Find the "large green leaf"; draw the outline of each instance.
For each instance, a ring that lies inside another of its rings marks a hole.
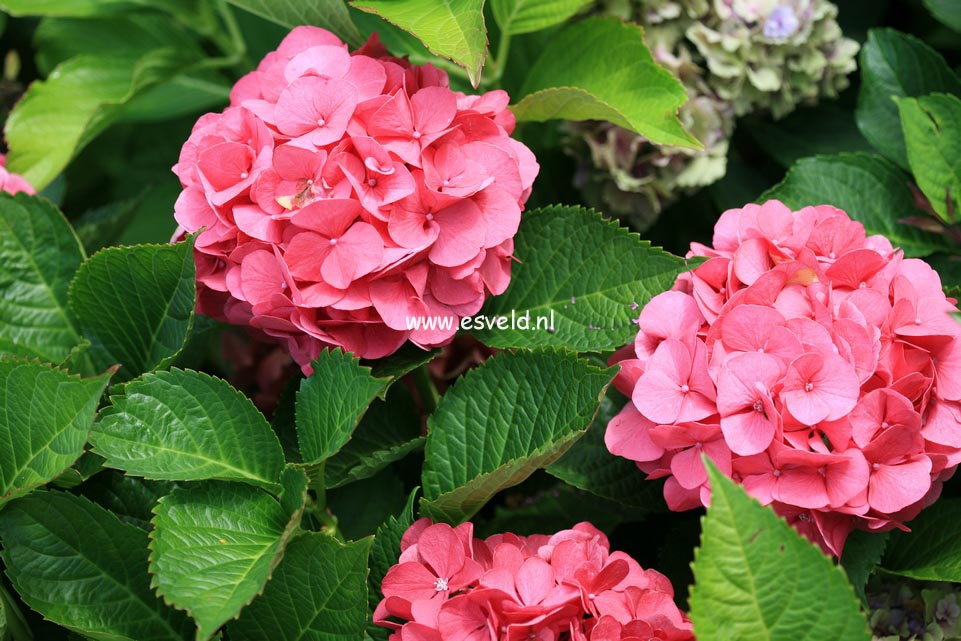
[[[149,532],[154,507],[159,499],[173,491],[178,485],[168,481],[152,481],[127,475],[115,470],[105,470],[85,482],[80,491],[85,496],[108,510],[125,522]]]
[[[956,31],[961,32],[961,6],[954,0],[923,0],[924,4],[933,15],[943,23]]]
[[[893,97],[917,97],[935,92],[943,92],[961,95],[961,82],[937,52],[915,37],[890,29],[874,29],[869,32],[868,39],[861,51],[860,60],[862,79],[856,114],[858,125],[865,137],[883,154],[906,170],[909,166],[897,108]]]
[[[945,239],[899,222],[917,212],[913,196],[908,185],[908,178],[890,162],[875,155],[857,153],[801,159],[791,168],[784,180],[761,196],[758,201],[774,198],[782,201],[793,209],[822,204],[829,204],[844,210],[854,219],[862,223],[869,234],[883,234],[896,246],[900,246],[907,256],[923,256],[948,248]]]
[[[521,482],[538,469],[549,465],[561,457],[584,432],[597,410],[600,399],[614,374],[614,369],[601,369],[571,355],[552,352],[502,353],[461,378],[446,392],[428,423],[429,427],[422,478],[424,490],[421,509],[426,516],[451,522],[469,519],[497,492]]]
[[[523,98],[512,108],[519,121],[542,121],[559,118],[570,120],[606,120],[641,134],[656,143],[698,148],[701,144],[684,129],[677,117],[678,109],[686,101],[686,91],[675,77],[656,63],[644,41],[642,27],[613,18],[590,18],[570,25],[554,36],[530,71],[521,94]]]
[[[83,379],[38,362],[2,358],[0,362],[0,408],[4,408],[0,420],[0,500],[0,509],[8,501],[52,480],[63,472],[81,456],[103,391],[110,377],[111,371],[95,378]]]
[[[221,379],[193,371],[175,369],[170,371],[148,374],[125,385],[122,395],[112,397],[112,405],[103,412],[91,435],[94,451],[107,459],[105,464],[145,478],[183,481],[213,479],[241,481],[276,490],[284,462],[284,455],[277,436],[249,398]]]
[[[537,31],[562,23],[585,7],[591,4],[591,0],[491,0],[491,6],[495,18],[502,32],[513,35]]]
[[[892,532],[881,565],[885,571],[918,579],[944,581],[961,582],[961,539],[958,535],[958,525],[961,521],[961,499],[945,499],[926,509],[915,519],[910,522],[911,532]]]
[[[887,544],[889,533],[874,533],[860,530],[856,530],[850,534],[845,542],[840,562],[846,573],[851,584],[862,603],[867,604],[867,598],[865,588],[869,579],[879,564]]]
[[[866,621],[844,572],[812,544],[804,539],[769,508],[763,507],[706,461],[712,490],[711,504],[703,521],[701,545],[696,552],[693,566],[695,581],[690,598],[690,613],[698,641],[869,641],[871,637]]]
[[[255,600],[229,628],[231,639],[238,641],[351,641],[362,640],[367,621],[367,561],[372,539],[343,544],[325,534],[309,533],[292,541],[263,595]]]
[[[552,206],[525,214],[516,237],[514,254],[518,261],[512,268],[512,281],[504,295],[490,298],[479,316],[472,318],[472,333],[487,345],[504,348],[551,346],[582,351],[613,350],[631,341],[637,332],[636,320],[640,309],[651,297],[672,287],[677,275],[691,268],[685,260],[653,247],[614,222],[605,220],[595,212],[576,207]],[[477,329],[478,324],[497,321],[504,316],[503,329],[496,326]],[[530,313],[529,329],[523,329],[522,317]],[[537,327],[540,321],[553,327]]]
[[[193,636],[194,625],[186,616],[166,606],[150,589],[147,569],[148,541],[147,532],[121,522],[111,513],[85,498],[58,492],[37,492],[6,507],[0,514],[0,537],[3,543],[3,558],[8,576],[25,603],[48,619],[87,638],[102,641],[186,641]]]
[[[412,396],[404,385],[396,385],[391,387],[386,400],[375,400],[353,433],[349,442],[335,455],[325,462],[325,486],[330,489],[370,477],[391,463],[422,447],[425,440],[421,435],[421,420]]]
[[[62,214],[47,200],[20,194],[13,196],[3,193],[0,197],[0,263],[4,267],[0,271],[0,353],[39,357],[54,362],[62,362],[81,340],[67,310],[67,293],[70,281],[83,260],[84,253],[76,236]]]
[[[600,408],[585,436],[576,442],[562,458],[548,467],[547,472],[570,485],[595,495],[634,509],[635,513],[663,507],[661,484],[649,482],[633,461],[612,455],[605,444],[604,436],[608,422],[619,412],[625,401],[624,397],[616,391],[609,389],[601,404]]]
[[[302,381],[296,402],[296,421],[299,449],[305,463],[320,463],[338,452],[349,439],[366,409],[390,379],[378,379],[373,377],[369,368],[361,366],[353,356],[340,350],[323,351],[313,363],[313,374]]]
[[[345,0],[228,0],[231,4],[276,23],[289,28],[305,25],[310,25],[325,28],[333,32],[354,47],[362,45],[361,35],[351,20]]]
[[[0,9],[17,16],[90,17],[125,13],[132,9],[145,8],[162,10],[186,17],[196,17],[207,13],[206,8],[207,3],[196,0],[0,0]]]
[[[4,130],[9,147],[8,165],[10,170],[21,174],[38,189],[43,188],[64,169],[74,155],[122,113],[122,106],[139,93],[175,75],[188,64],[180,50],[170,48],[154,49],[143,56],[107,54],[77,56],[58,66],[45,81],[35,81],[8,117]]]
[[[954,96],[945,94],[932,94],[918,99],[904,98],[897,101],[910,166],[920,189],[928,198],[934,210],[947,222],[954,222],[961,213],[961,148],[957,145],[961,137],[961,100]]]
[[[415,488],[409,496],[405,508],[396,516],[389,517],[376,531],[370,553],[368,584],[368,592],[369,608],[371,613],[383,597],[381,590],[382,580],[390,568],[397,563],[400,553],[400,547],[402,536],[414,521],[414,504],[418,490]],[[387,631],[379,628],[373,628],[367,632],[379,639],[387,639]]]
[[[157,593],[177,607],[186,610],[198,624],[197,641],[204,641],[211,638],[222,625],[237,616],[241,609],[260,593],[283,556],[285,547],[299,524],[305,498],[306,480],[302,471],[289,470],[284,476],[285,485],[292,487],[279,501],[261,490],[245,485],[214,481],[177,490],[161,499],[155,510],[151,540],[150,570]]]
[[[358,9],[379,15],[387,21],[416,36],[434,54],[449,59],[465,68],[472,83],[477,87],[487,51],[487,33],[483,13],[484,0],[352,0],[351,5]]]
[[[84,335],[92,342],[91,353],[97,365],[104,367],[118,363],[122,365],[118,378],[128,380],[144,372],[168,366],[183,347],[193,322],[195,298],[193,239],[172,245],[149,245],[111,248],[100,251],[82,265],[70,287],[69,302]]]

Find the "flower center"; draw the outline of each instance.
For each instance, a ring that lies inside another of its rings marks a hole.
[[[806,392],[810,392],[812,391],[814,387],[813,383],[809,382],[807,382],[804,386],[805,393]]]
[[[761,399],[757,399],[754,403],[753,406],[754,411],[758,412],[762,412],[764,407],[763,405],[763,401]]]
[[[689,392],[690,390],[689,386],[686,384],[684,384],[680,386],[680,391],[685,394]]]
[[[372,178],[367,181],[368,186],[372,188],[376,187],[378,183],[377,179],[373,178]]]
[[[249,175],[248,172],[244,171],[245,172],[241,172],[240,177],[242,180],[247,179]]]
[[[425,217],[427,221],[433,221],[434,219],[434,217],[432,213],[427,213]]]
[[[324,127],[326,124],[326,122],[324,118],[318,118],[317,122],[317,126],[320,127]]]
[[[434,583],[435,589],[437,592],[448,591],[449,589],[448,584],[448,580],[445,578],[437,578]]]
[[[338,241],[338,239],[336,238],[332,238],[329,240],[329,244],[332,246],[336,245]]]
[[[415,140],[419,140],[421,138],[421,134],[419,131],[415,130],[412,132],[412,136]]]

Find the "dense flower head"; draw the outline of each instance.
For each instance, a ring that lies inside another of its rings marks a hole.
[[[22,192],[33,196],[36,192],[35,189],[29,184],[25,178],[17,174],[10,172],[6,169],[6,156],[0,153],[0,191],[13,194]]]
[[[638,23],[644,27],[644,38],[655,60],[681,81],[689,98],[677,113],[683,125],[704,147],[700,149],[655,144],[639,134],[606,122],[588,122],[570,127],[568,150],[580,163],[575,182],[589,204],[628,221],[639,232],[654,224],[662,210],[680,198],[725,177],[728,151],[736,117],[756,112],[782,118],[801,104],[814,104],[822,97],[835,97],[848,83],[847,76],[856,69],[857,42],[844,38],[836,20],[838,8],[826,0],[599,0],[594,11]]]
[[[576,641],[681,641],[693,639],[691,622],[675,605],[670,580],[654,570],[644,570],[629,555],[610,551],[607,537],[586,521],[550,536],[498,534],[483,540],[474,537],[471,522],[454,527],[424,519],[415,522],[402,537],[400,561],[388,571],[382,582],[383,599],[373,614],[377,624],[393,629],[391,641],[554,641],[563,637]]]
[[[488,294],[501,294],[509,283],[514,234],[539,166],[528,148],[509,137],[515,123],[503,90],[472,97],[450,90],[446,73],[429,65],[412,67],[406,60],[390,57],[375,37],[353,54],[334,34],[320,28],[299,27],[232,89],[230,106],[222,113],[204,115],[196,124],[174,168],[184,188],[175,208],[180,234],[202,230],[195,243],[199,312],[250,328],[287,345],[304,370],[322,349],[338,346],[368,359],[389,355],[408,339],[424,348],[445,344],[458,326],[408,329],[408,319],[419,317],[457,318],[477,312]]]
[[[709,503],[710,495],[702,453],[764,504],[768,504],[826,550],[839,555],[851,529],[885,530],[903,525],[939,495],[941,486],[961,461],[961,326],[950,315],[957,307],[944,295],[938,274],[920,259],[907,259],[882,236],[866,236],[863,226],[832,206],[807,207],[795,212],[776,200],[725,212],[714,227],[713,248],[694,243],[689,256],[706,256],[706,262],[678,278],[673,289],[653,298],[639,314],[637,340],[612,358],[623,366],[614,384],[632,399],[609,424],[605,438],[610,452],[634,460],[650,478],[667,477],[663,492],[670,508],[680,511]]]

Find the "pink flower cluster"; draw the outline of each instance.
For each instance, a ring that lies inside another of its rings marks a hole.
[[[6,168],[6,156],[0,153],[0,191],[13,194],[22,192],[33,196],[36,193],[35,189],[20,175],[9,172]]]
[[[500,534],[482,540],[473,537],[473,525],[467,522],[455,528],[421,518],[402,536],[400,561],[389,570],[382,583],[383,599],[374,612],[375,623],[396,630],[391,641],[556,641],[562,637],[574,641],[680,641],[693,639],[691,622],[673,602],[673,589],[668,578],[653,570],[643,570],[631,557],[621,552],[610,552],[607,537],[586,521],[552,536]]]
[[[222,113],[204,115],[196,124],[174,168],[184,188],[176,204],[177,236],[204,229],[195,242],[199,312],[250,328],[286,344],[304,370],[323,348],[339,346],[362,357],[375,358],[393,353],[407,338],[425,348],[450,340],[457,326],[409,329],[408,319],[415,317],[461,317],[477,313],[488,294],[502,293],[509,283],[513,244],[522,209],[539,168],[531,151],[508,136],[515,126],[503,90],[472,97],[449,89],[447,74],[431,66],[412,66],[405,60],[389,57],[375,37],[352,55],[338,38],[322,28],[298,27],[231,91],[231,105]]]
[[[806,207],[795,213],[777,200],[725,212],[716,224],[712,248],[694,244],[689,255],[709,257],[706,262],[678,279],[673,290],[654,297],[640,313],[637,340],[612,358],[622,366],[615,385],[632,399],[608,425],[606,443],[611,452],[635,461],[650,478],[667,477],[663,493],[672,510],[685,510],[710,502],[703,453],[763,504],[769,504],[812,540],[838,556],[852,527],[879,531],[901,526],[938,497],[942,485],[961,460],[961,327],[950,315],[956,305],[945,297],[937,273],[921,260],[905,258],[882,236],[866,236],[863,226],[831,206]]]

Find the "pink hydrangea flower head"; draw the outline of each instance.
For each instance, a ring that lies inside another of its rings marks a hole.
[[[173,169],[184,189],[175,206],[177,237],[200,231],[195,244],[199,312],[246,327],[265,340],[285,344],[306,373],[321,349],[340,348],[367,359],[388,356],[408,340],[426,349],[450,342],[460,318],[477,312],[488,295],[502,293],[509,284],[514,235],[539,167],[531,151],[510,137],[514,124],[504,91],[471,97],[450,90],[445,72],[389,56],[376,37],[353,53],[331,32],[315,27],[297,27],[232,89],[230,106],[223,112],[199,118]],[[412,323],[430,316],[445,321],[429,327],[413,327]],[[10,187],[25,188],[4,172],[0,177]]]
[[[653,298],[639,313],[637,339],[611,358],[623,366],[614,384],[632,400],[609,423],[604,440],[612,453],[633,460],[651,479],[666,477],[664,495],[670,509],[681,510],[708,504],[710,493],[702,459],[705,455],[763,504],[769,504],[827,552],[839,555],[851,529],[883,530],[901,526],[937,497],[943,482],[953,474],[961,458],[961,327],[950,315],[957,303],[945,297],[937,273],[921,260],[907,259],[883,237],[866,235],[863,226],[838,209],[826,205],[793,211],[777,200],[724,212],[716,223],[712,248],[693,243],[689,256],[704,256],[709,260],[678,278],[673,289]],[[603,619],[596,628],[608,638],[624,638],[617,619]]]
[[[560,638],[606,641],[661,640],[693,641],[691,620],[676,607],[671,581],[654,570],[645,570],[623,552],[610,552],[607,536],[585,521],[553,535],[518,536],[510,533],[494,535],[485,540],[472,538],[473,528],[469,523],[453,528],[421,518],[402,536],[400,561],[389,570],[382,583],[383,598],[373,615],[376,624],[396,630],[391,638],[397,641],[556,641]]]

